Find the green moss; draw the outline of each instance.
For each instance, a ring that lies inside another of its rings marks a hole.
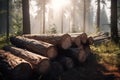
[[[3,35],[1,36],[0,37],[0,50],[3,46],[7,45],[6,38],[7,37]]]
[[[91,48],[96,55],[97,59],[100,63],[107,63],[112,65],[119,66],[120,64],[120,50],[119,46],[115,45],[113,42],[109,41],[107,42],[105,42],[99,45],[95,46],[96,45],[91,46]]]

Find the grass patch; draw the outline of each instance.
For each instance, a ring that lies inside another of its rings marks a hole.
[[[6,36],[2,35],[1,37],[0,35],[0,49],[6,45],[7,45]]]
[[[109,41],[105,42],[104,42],[99,45],[95,45],[91,46],[91,48],[96,55],[98,62],[103,63],[107,63],[111,65],[118,66],[120,66],[120,47],[119,46],[114,44],[113,42]]]

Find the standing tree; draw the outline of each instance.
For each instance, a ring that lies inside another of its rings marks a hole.
[[[29,8],[29,0],[22,0],[22,4],[23,16],[23,34],[30,34],[30,21]]]
[[[43,2],[42,6],[43,4],[42,8],[43,6],[43,33],[45,33],[45,22],[46,21],[45,17],[46,19],[45,14],[46,8],[45,10],[46,0],[42,0]]]
[[[118,33],[117,20],[117,0],[111,0],[111,37],[113,42],[118,43],[119,41],[118,37]]]
[[[86,0],[84,0],[84,11],[83,24],[83,32],[85,32],[86,28]]]
[[[7,34],[7,41],[8,43],[9,35],[9,0],[7,0],[7,32],[6,30]]]
[[[97,31],[99,31],[100,25],[100,0],[97,0]]]

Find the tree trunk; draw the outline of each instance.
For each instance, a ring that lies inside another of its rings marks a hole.
[[[4,49],[11,52],[12,53],[17,56],[22,58],[27,61],[31,63],[34,69],[39,73],[43,73],[47,72],[50,66],[50,62],[48,58],[34,53],[30,52],[29,51],[14,47],[10,46],[5,46]]]
[[[72,44],[71,37],[69,34],[66,34],[62,35],[24,35],[24,37],[28,37],[27,38],[39,40],[47,42],[56,46],[64,49],[68,49],[71,45]]]
[[[100,0],[97,0],[97,6],[98,4],[97,9],[97,31],[99,31],[100,27]]]
[[[54,46],[53,45],[42,41],[38,41],[33,39],[30,39],[18,36],[19,37],[11,37],[10,39],[11,43],[17,46],[18,47],[29,50],[29,51],[36,52],[34,53],[40,54],[44,56],[49,57],[51,59],[56,57],[57,56],[57,52]]]
[[[46,10],[45,6],[46,4],[46,0],[42,0],[43,2],[42,6],[43,4],[42,8],[43,6],[43,34],[45,34],[45,28],[46,30],[45,26],[46,27],[45,23],[46,19],[45,15],[46,13],[45,14]]]
[[[7,31],[6,29],[7,34],[6,32],[7,36],[6,35],[7,38],[7,44],[9,40],[9,31],[10,33],[9,28],[9,0],[7,0]]]
[[[116,43],[116,45],[119,41],[118,37],[118,33],[117,20],[117,0],[111,0],[111,33],[112,41]]]
[[[8,79],[15,80],[30,80],[31,78],[32,71],[32,67],[31,67],[30,63],[29,63],[26,61],[20,58],[15,56],[8,52],[7,52],[3,51],[5,52],[0,52],[0,68],[3,73],[7,78],[8,76]]]
[[[83,21],[83,32],[85,32],[86,28],[86,0],[84,0],[84,11],[83,16],[84,14]]]
[[[22,0],[22,4],[23,16],[23,34],[30,34],[30,21],[29,8],[29,0]]]

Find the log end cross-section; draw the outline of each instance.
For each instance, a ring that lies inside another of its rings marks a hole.
[[[64,34],[62,37],[61,42],[61,46],[63,49],[67,49],[71,47],[72,43],[72,40],[70,35],[68,34]]]

